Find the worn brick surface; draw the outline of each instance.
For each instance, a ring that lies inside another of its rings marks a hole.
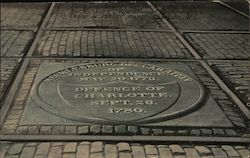
[[[33,38],[33,32],[31,31],[19,31],[1,30],[1,56],[12,57],[22,57],[27,51],[27,49]]]
[[[249,54],[250,46],[250,35],[248,34],[226,34],[206,33],[189,33],[185,34],[186,38],[197,51],[204,59],[250,59],[250,52]]]
[[[11,82],[13,78],[12,78],[15,74],[18,64],[18,60],[16,59],[5,59],[7,58],[3,59],[3,58],[1,59],[0,72],[1,76],[0,77],[1,82],[0,83],[0,101],[6,93],[6,91],[10,85]]]
[[[215,3],[208,2],[202,1],[204,2],[165,2],[153,2],[157,7],[164,15],[177,29],[186,30],[249,30],[249,23],[247,18],[225,7],[218,3],[214,2]]]
[[[241,99],[248,107],[250,110],[250,61],[243,61],[239,62],[235,61],[221,62],[217,62],[213,61],[215,62],[210,62],[210,63],[212,67],[217,73],[227,84]],[[236,115],[232,113],[231,113],[231,115]]]
[[[192,58],[191,54],[174,34],[169,32],[168,33],[160,32],[145,32],[137,31],[139,32],[129,31],[46,31],[40,41],[37,47],[36,52],[37,56],[64,57],[120,57],[127,58],[125,57],[140,58]]]
[[[37,27],[40,22],[41,22],[42,18],[43,17],[47,7],[48,7],[48,4],[38,3],[1,3],[1,27],[12,28],[18,28],[33,27]]]
[[[141,143],[129,143],[128,146],[131,146],[131,150],[117,150],[118,146],[120,146],[121,142],[114,143],[102,142],[90,142],[86,143],[72,142],[45,142],[31,143],[35,145],[30,146],[28,141],[22,144],[14,142],[1,142],[1,152],[3,152],[3,158],[14,157],[23,157],[27,158],[31,156],[38,158],[45,158],[49,157],[54,158],[60,157],[71,158],[94,158],[98,157],[111,158],[117,158],[119,155],[119,158],[127,158],[131,157],[136,158],[171,158],[175,157],[196,158],[220,157],[229,158],[247,158],[250,153],[249,146],[245,145],[246,146],[225,145],[221,144],[221,145],[212,144],[208,146],[204,145],[200,146],[196,146],[196,148],[194,144],[185,144],[181,143],[178,145],[169,143],[165,143],[160,145],[153,143],[139,144]],[[68,150],[71,145],[72,148],[72,144],[74,150]],[[66,151],[65,148],[68,148]],[[57,144],[59,145],[52,145]],[[208,150],[209,152],[205,151]]]
[[[49,21],[48,27],[74,27],[97,28],[115,28],[122,29],[127,28],[132,29],[136,28],[137,29],[168,29],[166,25],[162,21],[148,5],[144,2],[131,3],[127,2],[119,2],[117,3],[63,3],[57,4],[55,8]]]

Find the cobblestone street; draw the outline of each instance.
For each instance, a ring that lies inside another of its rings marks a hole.
[[[235,1],[226,0],[224,1],[164,1],[82,2],[1,3],[1,72],[0,95],[1,102],[0,151],[0,158],[250,158],[250,38],[249,5],[248,1],[241,0]]]

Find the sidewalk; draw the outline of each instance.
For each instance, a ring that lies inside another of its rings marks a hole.
[[[249,16],[241,5],[232,8],[223,3],[215,2],[141,2],[131,3],[127,2],[109,3],[75,2],[39,3],[1,3],[1,85],[0,89],[1,105],[1,156],[8,158],[50,157],[77,158],[97,158],[101,157],[110,158],[186,158],[239,157],[248,158],[250,154],[250,90],[250,67]]]

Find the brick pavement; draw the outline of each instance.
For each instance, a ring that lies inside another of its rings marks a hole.
[[[7,158],[46,158],[44,157],[53,158],[115,158],[119,157],[120,158],[178,158],[223,158],[248,158],[250,151],[249,146],[243,145],[229,145],[225,144],[217,145],[212,144],[208,145],[190,144],[185,144],[165,143],[161,144],[149,143],[133,143],[121,142],[113,143],[97,141],[93,142],[85,141],[80,142],[16,142],[2,142],[1,147],[2,151],[1,155]]]
[[[1,64],[0,69],[1,67],[0,73],[1,71],[1,76],[0,80],[1,78],[0,89],[0,99],[3,99],[3,96],[6,95],[7,90],[12,80],[12,78],[14,75],[18,66],[19,66],[18,63],[21,60],[15,59],[1,59]]]
[[[250,84],[250,61],[243,61],[239,62],[235,61],[225,62],[219,62],[214,61],[210,62],[215,71],[220,75],[229,86],[231,86],[234,91],[235,91],[248,107],[250,110],[250,88],[249,90]]]
[[[43,17],[46,10],[46,7],[48,7],[48,4],[34,3],[24,3],[20,4],[16,3],[8,3],[10,4],[5,3],[1,3],[1,27],[8,28],[25,28],[36,27],[40,24],[42,17]]]
[[[0,139],[13,138],[10,142],[0,140],[0,157],[12,158],[47,157],[54,158],[58,157],[69,158],[95,158],[99,157],[116,158],[209,158],[227,157],[232,158],[249,158],[250,154],[249,148],[250,128],[249,118],[242,111],[238,99],[249,109],[249,46],[249,24],[247,18],[220,4],[208,2],[152,2],[164,14],[165,18],[179,30],[189,30],[180,33],[184,38],[184,42],[168,25],[146,2],[130,3],[126,2],[120,3],[97,3],[83,2],[67,3],[57,3],[51,8],[52,14],[48,14],[48,3],[23,3],[1,4],[1,98],[4,104],[10,102],[9,110],[0,132]],[[135,62],[126,58],[137,58],[137,62],[146,62],[146,59],[155,62],[182,64],[188,66],[205,88],[206,95],[210,95],[232,126],[228,127],[212,126],[169,126],[163,127],[128,125],[124,124],[118,125],[97,124],[85,125],[67,125],[63,124],[57,125],[53,124],[49,125],[21,125],[20,120],[24,114],[25,107],[39,67],[43,63],[73,63],[78,64],[104,61],[111,62],[120,60],[115,58],[121,58],[121,62]],[[80,136],[109,136],[117,139],[122,136],[141,136],[148,139],[159,137],[166,139],[173,137],[188,138],[191,142],[154,141],[148,142],[141,140],[120,141],[114,142],[110,140],[97,141],[67,140],[68,142],[52,140],[54,136],[58,138]],[[30,137],[35,136],[41,138],[40,142],[20,141],[22,135]],[[230,92],[219,84],[218,80],[211,70],[230,88]],[[203,59],[197,61],[194,52],[185,42],[189,43]],[[17,87],[12,87],[16,74],[20,83]],[[14,95],[13,101],[8,100],[8,95]],[[43,21],[45,28],[38,28]],[[236,94],[236,100],[230,93]],[[44,20],[46,13],[49,18]],[[47,135],[50,141],[44,139]],[[33,50],[29,52],[30,56],[26,56],[28,51]],[[204,63],[208,63],[209,70]],[[215,30],[224,30],[219,33]],[[246,12],[244,6],[242,12]],[[32,40],[36,36],[38,40]],[[204,142],[196,141],[204,139]],[[19,136],[18,140],[13,139]],[[11,89],[14,94],[10,94]]]
[[[34,33],[31,31],[16,31],[5,30],[1,31],[1,56],[8,57],[21,57],[27,52],[27,48],[28,48],[33,38]]]
[[[250,45],[250,38],[249,34],[226,34],[206,33],[188,33],[184,35],[190,43],[204,59],[250,59],[250,53],[249,55]]]
[[[177,29],[184,30],[249,30],[249,23],[247,18],[239,15],[239,14],[217,3],[213,3],[204,1],[202,2],[153,2],[156,6],[164,15]]]
[[[192,58],[192,56],[182,43],[178,39],[173,33],[169,32],[162,32],[122,31],[46,31],[43,36],[38,45],[36,51],[36,56],[65,57],[108,57],[149,58]]]

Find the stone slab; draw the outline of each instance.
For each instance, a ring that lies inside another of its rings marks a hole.
[[[100,3],[82,2],[80,3],[62,3],[56,4],[55,8],[53,12],[49,21],[48,26],[50,28],[66,27],[97,28],[125,29],[169,29],[164,23],[145,2],[116,2]]]
[[[83,125],[95,123],[98,124],[126,124],[150,126],[188,126],[205,127],[209,126],[220,127],[233,127],[233,126],[216,103],[205,91],[195,75],[187,66],[179,64],[178,65],[162,63],[143,63],[137,62],[128,64],[127,62],[104,62],[104,63],[76,65],[74,64],[63,64],[47,63],[41,65],[36,76],[32,90],[22,117],[20,125]],[[118,92],[112,92],[115,88]],[[53,95],[53,99],[48,98]],[[142,71],[147,74],[141,74]],[[217,117],[210,117],[215,115]]]
[[[249,19],[237,13],[218,3],[214,2],[170,2],[163,1],[159,2],[153,2],[156,6],[172,24],[180,30],[236,30],[249,30]]]
[[[169,32],[159,32],[127,31],[106,31],[46,31],[43,35],[39,42],[35,52],[35,56],[64,57],[112,57],[135,58],[193,58],[191,54],[187,49],[181,42],[173,33]]]
[[[29,28],[33,27],[37,27],[40,23],[45,13],[47,6],[48,8],[48,2],[47,4],[43,3],[1,3],[1,27],[8,28],[25,28],[29,27]]]

